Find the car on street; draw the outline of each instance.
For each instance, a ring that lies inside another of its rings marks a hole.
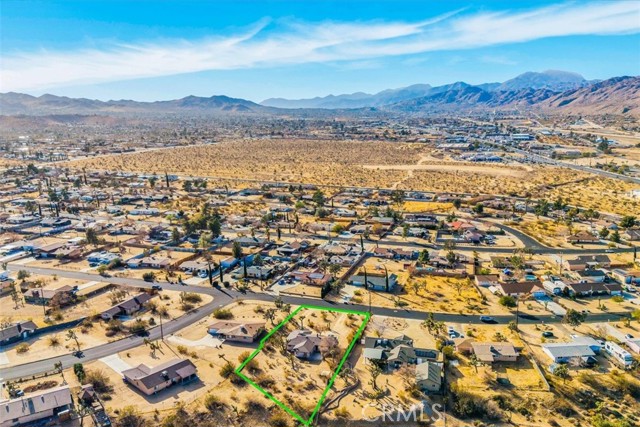
[[[153,285],[152,288],[154,290],[161,291],[163,289],[162,286],[158,285]]]
[[[493,317],[489,316],[480,316],[480,321],[486,323],[491,323],[495,322],[495,319]]]

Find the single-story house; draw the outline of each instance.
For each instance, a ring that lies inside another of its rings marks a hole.
[[[416,365],[416,384],[419,389],[425,392],[437,392],[441,390],[443,379],[443,367],[442,363],[430,361],[426,361]]]
[[[73,297],[74,288],[70,286],[66,285],[55,289],[38,288],[29,289],[24,295],[27,302],[35,304],[49,304],[53,298],[57,298],[61,306],[65,305],[72,301]]]
[[[274,269],[269,266],[259,266],[255,265],[247,267],[247,277],[252,278],[263,280],[268,279],[273,273]]]
[[[476,285],[479,286],[483,287],[496,286],[498,285],[498,275],[492,274],[488,275],[476,275],[474,279]]]
[[[571,235],[566,238],[567,242],[572,243],[599,243],[600,239],[592,234],[586,231],[580,231],[575,234]]]
[[[204,261],[193,260],[189,260],[184,262],[179,266],[180,270],[191,273],[195,273],[208,272],[209,264]],[[214,269],[214,264],[211,264],[211,268]]]
[[[567,363],[573,359],[579,359],[584,360],[589,358],[593,358],[597,355],[588,344],[571,342],[569,343],[557,343],[542,345],[543,351],[554,363]]]
[[[113,261],[117,259],[121,259],[121,255],[111,252],[105,251],[96,252],[90,253],[87,257],[87,261],[91,263],[108,264]]]
[[[47,419],[52,420],[54,424],[59,425],[63,419],[67,419],[73,406],[72,398],[70,389],[68,385],[61,386],[38,392],[35,394],[0,401],[0,427],[10,427],[24,425],[34,424],[39,421]]]
[[[576,279],[583,282],[596,283],[601,283],[605,281],[606,275],[604,271],[596,269],[588,269],[586,270],[579,270],[574,272]]]
[[[134,258],[127,261],[127,266],[131,268],[148,268],[163,269],[167,268],[172,265],[173,261],[174,260],[167,258],[150,256],[139,258]]]
[[[604,283],[593,282],[589,283],[583,283],[572,283],[568,284],[569,292],[572,295],[581,296],[604,295],[609,293],[609,291]]]
[[[632,241],[639,241],[640,239],[640,229],[627,229],[622,233],[622,237],[627,240]]]
[[[265,329],[265,322],[259,321],[247,321],[245,322],[221,320],[213,323],[208,327],[208,332],[212,335],[222,338],[228,341],[232,341],[248,343],[254,342]]]
[[[36,331],[37,325],[32,321],[19,321],[7,326],[0,330],[0,345],[10,344],[17,341],[26,339]]]
[[[140,363],[137,367],[122,371],[123,378],[128,383],[132,385],[146,395],[152,395],[175,384],[184,384],[197,379],[197,368],[189,359],[175,359],[152,368]]]
[[[333,348],[338,346],[338,341],[336,337],[332,335],[323,335],[304,329],[299,329],[291,332],[286,339],[287,350],[295,354],[296,357],[303,359],[308,359],[319,353],[323,353]]]
[[[566,260],[565,265],[568,270],[575,271],[601,267],[606,268],[610,268],[611,262],[609,256],[602,254],[596,255],[583,255],[579,256],[574,260]]]
[[[123,302],[117,304],[105,311],[101,313],[101,318],[108,321],[118,316],[124,316],[131,315],[136,312],[141,310],[149,300],[153,299],[153,295],[146,293],[142,293]]]
[[[376,291],[387,291],[387,282],[385,274],[377,272],[367,272],[367,288]],[[364,273],[359,273],[350,277],[350,281],[352,285],[359,286],[365,286],[364,280]],[[389,292],[392,292],[397,284],[397,275],[394,273],[390,273],[388,277],[389,277],[388,282],[389,283],[388,288]]]
[[[244,237],[239,237],[234,240],[234,242],[237,242],[240,246],[245,247],[261,247],[266,243],[266,239],[255,237],[246,236]]]
[[[413,345],[413,341],[409,336],[402,335],[392,339],[373,337],[365,337],[364,342],[364,350],[363,355],[366,362],[374,362],[379,364],[383,364],[389,369],[394,369],[406,364],[420,364],[427,361],[443,362],[442,355],[439,351],[430,349],[416,348]]]
[[[543,297],[547,294],[541,283],[537,281],[525,281],[523,282],[502,282],[498,284],[498,288],[503,295],[507,295],[517,297],[530,294],[535,298]]]
[[[519,353],[511,343],[499,342],[472,342],[471,345],[473,353],[481,361],[485,363],[504,362],[513,362],[517,361]]]

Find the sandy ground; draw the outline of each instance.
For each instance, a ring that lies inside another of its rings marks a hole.
[[[383,170],[420,171],[435,171],[458,172],[484,174],[494,176],[507,176],[519,178],[525,176],[528,171],[522,167],[509,167],[493,165],[487,165],[483,166],[474,164],[467,164],[460,162],[461,163],[439,164],[427,164],[405,165],[364,165],[364,169]]]
[[[244,372],[248,377],[255,381],[276,398],[289,406],[305,419],[309,417],[315,406],[322,395],[327,380],[335,370],[339,361],[349,345],[352,333],[364,322],[364,316],[330,312],[310,309],[305,309],[296,314],[284,327],[285,335],[301,326],[323,334],[331,334],[338,338],[338,352],[333,360],[318,358],[308,360],[290,359],[283,355],[276,346],[274,337],[269,338],[263,349],[253,360],[259,365],[259,372]],[[287,381],[282,382],[282,371]],[[254,396],[258,396],[257,389]]]

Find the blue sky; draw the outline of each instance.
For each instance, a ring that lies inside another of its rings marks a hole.
[[[636,1],[568,2],[532,1],[505,2],[405,1],[150,1],[55,1],[2,0],[0,7],[0,92],[15,91],[39,95],[45,93],[87,98],[153,100],[172,99],[190,95],[208,96],[219,94],[259,101],[269,97],[299,98],[360,91],[372,92],[419,83],[437,85],[460,81],[475,83],[503,81],[523,72],[556,69],[579,72],[589,79],[640,74],[640,3]]]

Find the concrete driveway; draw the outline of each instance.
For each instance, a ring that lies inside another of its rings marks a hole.
[[[129,364],[120,358],[118,354],[107,356],[99,359],[99,361],[103,362],[113,370],[119,374],[122,374],[123,371],[133,368]]]

